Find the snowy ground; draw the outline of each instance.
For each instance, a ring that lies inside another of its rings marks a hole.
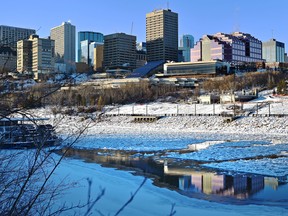
[[[177,114],[219,114],[223,112],[235,112],[226,108],[231,105],[205,105],[162,103],[147,104],[134,104],[117,107],[105,107],[106,114],[129,114],[168,115],[152,123],[136,123],[133,116],[103,116],[99,118],[95,115],[77,115],[72,116],[52,114],[50,108],[33,110],[30,112],[39,117],[50,117],[49,123],[55,126],[58,133],[65,137],[87,127],[84,135],[74,146],[75,148],[88,149],[105,149],[143,152],[148,156],[157,155],[158,151],[167,152],[160,157],[200,161],[203,167],[208,167],[225,171],[230,171],[251,173],[277,177],[287,183],[288,169],[288,116],[280,117],[271,116],[259,117],[245,116],[227,124],[221,116],[177,116]],[[220,215],[287,215],[287,209],[274,207],[256,206],[250,205],[245,207],[229,205],[224,205],[197,200],[184,197],[175,192],[154,187],[149,179],[139,194],[140,200],[136,199],[134,205],[129,206],[127,215],[155,215],[168,215],[172,203],[177,203],[177,215],[188,215],[192,212],[196,215]],[[91,173],[91,177],[96,185],[102,185],[115,191],[112,196],[108,195],[100,202],[105,216],[118,208],[122,200],[127,198],[120,186],[125,185],[126,188],[136,189],[143,178],[132,176],[130,173],[104,168],[94,164],[88,164],[73,160],[67,160],[61,165],[61,169],[56,172],[57,176],[72,173],[80,178],[87,179],[87,173]],[[245,113],[260,114],[288,114],[288,99],[284,97],[276,97],[267,92],[263,92],[257,100],[243,105]],[[180,154],[179,150],[189,150]],[[271,102],[268,106],[266,102]]]
[[[50,117],[50,123],[56,126],[57,132],[63,135],[67,135],[82,129],[86,126],[89,126],[85,132],[85,136],[74,146],[78,148],[136,150],[137,151],[159,151],[181,149],[185,149],[192,148],[191,144],[197,144],[192,147],[199,151],[189,153],[181,154],[177,151],[168,153],[167,157],[211,162],[207,166],[221,169],[255,173],[274,176],[288,176],[288,116],[280,117],[259,117],[245,116],[227,124],[221,116],[166,116],[153,123],[137,123],[133,122],[134,116],[103,116],[99,119],[93,115],[88,118],[82,115],[73,116],[51,115],[50,108],[31,111],[41,117]],[[111,114],[119,111],[123,114],[129,114],[133,113],[144,114],[147,112],[154,115],[164,113],[171,114],[178,110],[178,113],[193,111],[194,104],[190,105],[162,103],[154,103],[146,105],[138,105],[132,104],[113,109],[106,107],[107,114]],[[257,103],[262,104],[267,101],[271,101],[270,112],[273,104],[273,113],[288,113],[288,97],[273,96],[270,91],[260,92],[260,97],[247,105]],[[227,105],[221,105],[199,105],[197,113],[200,112],[206,113],[210,111],[217,113],[221,113]],[[257,113],[266,113],[267,106],[258,106]]]

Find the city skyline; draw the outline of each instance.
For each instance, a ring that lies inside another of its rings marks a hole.
[[[100,32],[106,35],[116,33],[122,33],[131,34],[137,37],[137,42],[142,42],[146,41],[145,17],[147,13],[151,12],[158,9],[169,9],[179,14],[179,38],[184,34],[189,34],[193,35],[195,39],[195,44],[204,34],[214,34],[218,32],[231,33],[235,31],[239,31],[251,34],[263,42],[267,41],[273,38],[288,45],[288,30],[285,20],[285,14],[288,2],[284,0],[277,0],[272,4],[264,4],[261,0],[252,1],[244,0],[240,2],[232,2],[228,0],[223,0],[217,4],[212,0],[207,0],[204,4],[200,2],[192,2],[188,0],[182,0],[181,2],[174,0],[160,0],[147,3],[147,1],[123,0],[116,0],[97,1],[87,0],[84,4],[90,7],[81,7],[77,4],[72,4],[67,0],[59,1],[51,0],[48,5],[31,0],[28,4],[18,0],[14,1],[4,1],[1,8],[11,8],[11,10],[3,10],[0,15],[1,25],[36,29],[36,33],[41,37],[46,37],[50,35],[50,29],[61,24],[63,22],[71,21],[72,24],[76,26],[76,32],[83,31],[91,31]],[[87,12],[80,8],[88,8]]]

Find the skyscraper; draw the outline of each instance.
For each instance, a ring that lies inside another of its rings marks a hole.
[[[194,37],[191,35],[183,35],[180,40],[180,48],[183,52],[184,61],[186,62],[190,62],[190,54],[191,48],[195,47],[194,46]]]
[[[78,47],[77,58],[77,62],[82,62],[81,60],[82,56],[81,47],[81,42],[84,41],[88,40],[88,44],[90,44],[92,42],[97,42],[97,44],[104,44],[104,38],[103,34],[98,32],[85,31],[82,31],[78,32]]]
[[[85,63],[89,66],[93,66],[94,64],[94,48],[97,48],[95,47],[105,44],[102,42],[95,42],[87,40],[82,40],[80,44],[81,58],[79,62]]]
[[[147,58],[148,62],[153,61],[163,60],[176,61],[178,60],[178,14],[173,12],[169,9],[167,10],[156,10],[150,13],[146,14],[146,38],[147,54]]]
[[[55,62],[58,63],[65,64],[66,66],[66,72],[68,72],[75,69],[75,57],[76,36],[75,38],[76,32],[76,27],[69,22],[63,22],[62,25],[52,28],[50,33],[51,39],[55,41]]]
[[[28,39],[30,35],[34,34],[37,32],[33,29],[22,28],[9,26],[0,25],[0,47],[3,46],[7,46],[12,48],[12,49],[16,50],[17,46],[17,42],[20,40]]]
[[[106,67],[110,69],[113,68],[121,68],[123,67],[130,68],[134,69],[136,66],[136,57],[135,59],[136,51],[136,36],[128,35],[124,33],[117,33],[113,34],[104,36],[104,67]]]

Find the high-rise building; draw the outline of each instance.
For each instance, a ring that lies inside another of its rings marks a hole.
[[[276,40],[277,39],[270,39],[269,41],[265,42],[262,43],[263,60],[264,58],[268,63],[276,62],[285,62],[285,44]]]
[[[10,47],[15,50],[17,49],[17,42],[20,40],[28,39],[30,35],[34,34],[37,32],[33,29],[31,29],[15,27],[10,26],[0,25],[0,47],[6,46]]]
[[[0,72],[4,72],[14,71],[16,70],[17,60],[17,53],[12,48],[4,46],[5,47],[0,47]]]
[[[21,73],[26,72],[32,72],[32,42],[28,39],[26,40],[21,40],[17,42],[17,71]]]
[[[136,36],[128,35],[124,33],[114,33],[116,34],[112,34],[104,36],[104,67],[111,69],[112,68],[122,68],[124,67],[134,69],[136,66],[136,57],[135,59],[136,51]]]
[[[136,44],[136,48],[138,52],[139,51],[147,52],[146,43],[147,42],[140,42]]]
[[[103,69],[103,57],[104,49],[104,45],[99,45],[94,48],[94,54],[93,67],[94,71],[102,71]]]
[[[156,10],[150,13],[146,14],[146,36],[147,58],[148,62],[151,61],[165,60],[170,61],[178,61],[178,14],[169,10]]]
[[[84,40],[80,42],[81,56],[80,62],[85,63],[90,67],[91,65],[93,68],[94,62],[94,48],[95,48],[100,45],[102,45],[105,43],[101,42],[93,42],[88,40]]]
[[[80,61],[77,62],[79,62],[86,63],[88,66],[89,50],[89,41],[87,40],[83,40],[82,42],[81,40],[80,47],[81,52],[81,57]]]
[[[287,53],[284,53],[284,62],[287,63],[288,63],[288,57]]]
[[[17,44],[17,68],[19,72],[30,71],[34,72],[34,78],[39,79],[43,75],[51,74],[54,70],[54,40],[41,38],[37,35],[31,35],[29,39],[20,41]]]
[[[76,42],[76,27],[69,22],[63,22],[62,25],[52,28],[50,32],[51,39],[55,41],[55,62],[58,63],[65,64],[66,66],[66,72],[69,72],[75,70],[75,54],[76,48],[75,50]]]
[[[144,66],[147,62],[147,53],[146,44],[145,42],[141,42],[136,44],[136,68],[138,68]]]
[[[192,47],[193,49],[194,45],[194,37],[191,35],[183,35],[180,40],[180,45],[179,50],[182,50],[183,54],[184,62],[190,62],[190,52]]]
[[[88,40],[89,45],[92,42],[96,42],[100,44],[104,44],[104,38],[103,34],[98,32],[85,31],[81,31],[79,32],[78,33],[78,47],[77,58],[77,62],[81,62],[82,55],[81,50],[81,42],[84,41]]]
[[[263,61],[262,56],[262,42],[249,34],[239,32],[235,32],[231,34],[217,33],[213,35],[204,35],[196,44],[191,50],[191,62],[199,61],[203,61],[220,60],[228,62],[237,64],[245,62],[259,62]]]

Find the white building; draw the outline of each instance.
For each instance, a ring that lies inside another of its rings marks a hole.
[[[48,75],[54,72],[54,40],[41,38],[37,35],[31,35],[29,39],[20,41],[17,44],[17,71],[22,72],[26,71],[28,72],[33,71],[35,79],[39,79],[42,75]]]
[[[263,42],[262,47],[263,59],[265,59],[267,63],[276,62],[285,62],[285,44],[276,40],[277,39],[272,39],[266,42]]]
[[[76,39],[76,27],[69,22],[63,22],[62,25],[55,27],[51,29],[50,34],[51,39],[55,41],[55,62],[58,63],[62,63],[66,64],[66,71],[62,71],[64,72],[68,72],[76,70],[75,69],[75,53],[76,47],[75,49]]]

